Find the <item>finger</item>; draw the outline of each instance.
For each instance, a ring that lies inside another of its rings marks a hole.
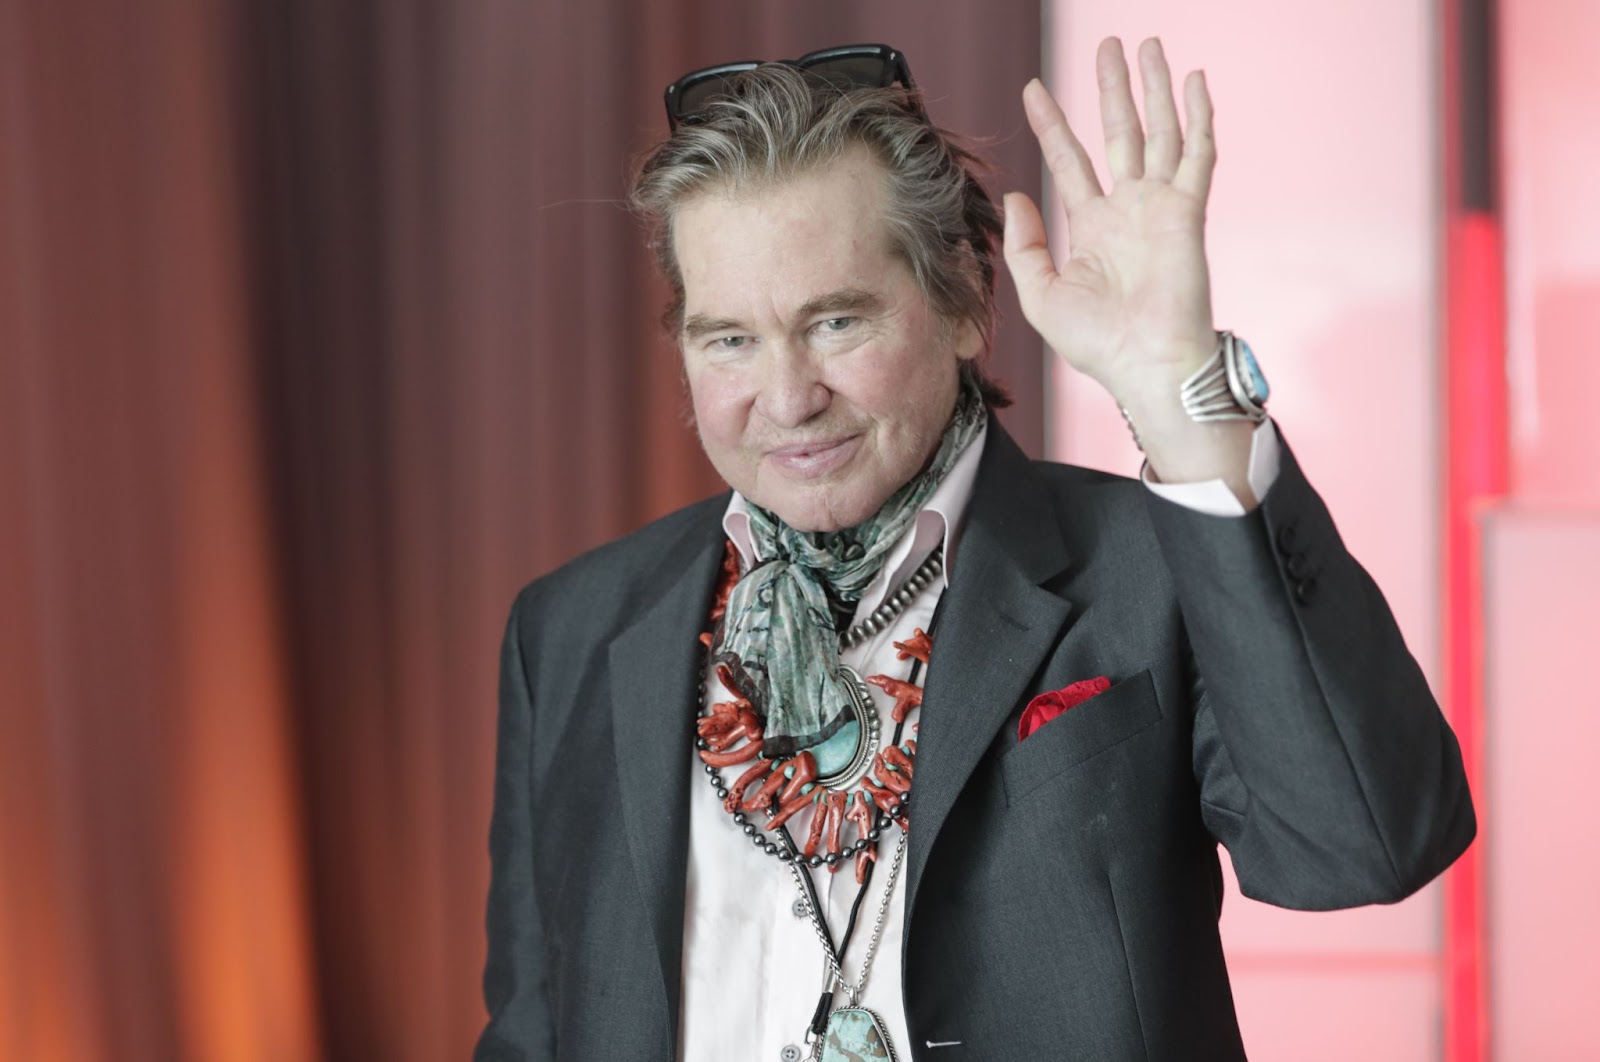
[[[1057,277],[1055,262],[1049,250],[1045,223],[1035,203],[1025,193],[1013,192],[1004,196],[1004,228],[1003,251],[1006,264],[1012,275],[1024,315],[1031,323],[1037,320],[1036,309],[1040,304],[1045,292]]]
[[[1133,99],[1129,73],[1120,40],[1112,36],[1103,41],[1099,48],[1096,65],[1100,96],[1100,106],[1110,175],[1114,184],[1126,179],[1137,179],[1143,175],[1143,132]]]
[[[1207,198],[1216,161],[1216,149],[1213,131],[1213,110],[1203,72],[1195,71],[1187,76],[1184,86],[1186,122],[1182,156],[1172,182],[1173,187],[1190,194],[1203,202]]]
[[[1169,67],[1159,40],[1151,37],[1141,44],[1138,55],[1144,92],[1146,140],[1144,151],[1144,176],[1160,180],[1171,180],[1178,166],[1182,149],[1182,136],[1172,89]]]
[[[1054,98],[1037,78],[1024,87],[1023,96],[1024,107],[1030,126],[1038,139],[1043,157],[1052,175],[1057,192],[1069,213],[1085,200],[1103,195],[1091,161]]]

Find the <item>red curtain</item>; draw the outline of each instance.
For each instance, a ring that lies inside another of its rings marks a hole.
[[[788,56],[833,43],[881,39],[905,49],[940,123],[988,138],[1000,188],[1037,186],[1040,166],[1015,98],[1040,65],[1037,5],[976,9],[953,0],[789,5],[623,0],[580,4],[152,0],[140,5],[0,0],[0,1060],[440,1059],[466,1056],[477,1028],[497,644],[506,609],[519,585],[580,552],[719,487],[688,427],[676,358],[657,327],[664,296],[621,199],[630,157],[661,133],[660,87],[687,68],[725,59]],[[1006,423],[1036,453],[1042,444],[1042,354],[1011,303],[993,364],[1020,398]]]
[[[315,1058],[319,1038],[299,773],[283,618],[289,593],[277,572],[257,425],[235,118],[223,91],[228,62],[213,8],[169,1],[147,5],[7,4],[0,8],[0,518],[0,706],[0,1057],[25,1060]]]

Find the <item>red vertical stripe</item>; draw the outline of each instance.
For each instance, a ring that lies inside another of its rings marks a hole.
[[[1509,459],[1505,354],[1503,248],[1498,216],[1497,17],[1495,0],[1444,0],[1441,8],[1444,193],[1446,216],[1444,259],[1444,440],[1443,702],[1458,738],[1479,817],[1480,837],[1447,874],[1444,883],[1444,1009],[1443,1056],[1446,1062],[1487,1062],[1491,1048],[1484,885],[1489,845],[1487,781],[1483,767],[1484,649],[1483,582],[1480,513],[1507,493]]]
[[[1447,874],[1444,887],[1445,1062],[1483,1062],[1490,1054],[1484,909],[1486,791],[1482,757],[1484,656],[1481,530],[1476,514],[1506,493],[1508,486],[1507,408],[1504,351],[1504,301],[1501,235],[1495,218],[1484,212],[1460,212],[1450,219],[1447,233],[1446,294],[1446,485],[1444,535],[1445,709],[1459,739],[1480,822],[1480,838]]]

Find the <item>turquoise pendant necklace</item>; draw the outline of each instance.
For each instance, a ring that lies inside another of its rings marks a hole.
[[[826,930],[826,925],[804,877],[806,871],[798,861],[789,864],[804,899],[828,963],[827,982],[806,1040],[812,1047],[812,1059],[822,1062],[853,1062],[864,1059],[899,1062],[887,1029],[881,1017],[860,1003],[905,853],[907,833],[902,829],[859,976],[854,983],[845,980],[841,964],[842,956],[837,953]],[[843,1006],[833,1008],[835,994],[842,989],[846,998]]]

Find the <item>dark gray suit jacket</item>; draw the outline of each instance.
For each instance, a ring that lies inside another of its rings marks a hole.
[[[1032,462],[993,424],[957,551],[925,693],[907,866],[903,992],[912,1043],[898,1047],[918,1062],[1072,1059],[1235,1059],[1244,1057],[1217,928],[1222,894],[1217,842],[1227,847],[1245,895],[1287,907],[1316,910],[1403,899],[1443,870],[1471,842],[1476,826],[1457,747],[1377,588],[1349,553],[1285,443],[1280,477],[1259,509],[1243,518],[1209,517],[1157,498],[1136,481],[1071,466]],[[682,510],[530,584],[512,608],[503,654],[485,994],[490,1016],[476,1059],[664,1061],[676,1055],[690,785],[705,784],[691,751],[701,631],[723,546],[724,495]],[[1115,685],[1016,743],[1017,720],[1031,696],[1100,674]],[[750,956],[726,955],[728,977],[761,977]]]

